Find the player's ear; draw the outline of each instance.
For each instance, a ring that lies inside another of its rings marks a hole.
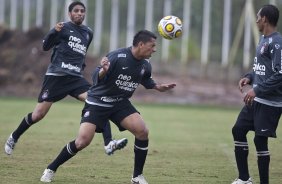
[[[267,16],[262,16],[264,17],[261,17],[262,22],[268,22],[267,18],[265,17]]]
[[[138,47],[142,47],[144,44],[145,43],[141,41],[138,43]]]

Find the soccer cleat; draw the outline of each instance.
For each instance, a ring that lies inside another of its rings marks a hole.
[[[104,146],[105,150],[105,152],[107,155],[111,155],[112,154],[117,150],[119,150],[125,147],[128,141],[126,138],[125,138],[118,140],[114,140],[110,141],[110,143],[106,146]]]
[[[48,183],[46,182],[51,182],[53,179],[55,175],[55,172],[49,169],[45,169],[42,176],[40,180],[41,182],[45,182]]]
[[[145,179],[143,175],[141,175],[143,174],[139,175],[136,177],[131,179],[131,183],[134,184],[148,184],[148,183]]]
[[[13,149],[14,149],[16,144],[16,140],[12,137],[12,135],[11,133],[5,144],[5,151],[7,155],[11,155],[13,151]]]
[[[231,183],[234,184],[253,184],[252,179],[250,178],[246,181],[241,180],[241,179],[238,178],[236,179]]]

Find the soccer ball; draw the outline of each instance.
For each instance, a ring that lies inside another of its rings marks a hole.
[[[171,40],[172,39],[180,37],[182,34],[182,23],[181,19],[175,16],[171,15],[167,16],[166,16],[161,19],[158,25],[158,31],[159,33],[163,38]]]

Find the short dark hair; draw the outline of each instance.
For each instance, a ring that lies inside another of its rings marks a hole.
[[[273,5],[269,4],[262,6],[260,13],[260,16],[263,17],[265,16],[270,24],[274,26],[276,26],[279,18],[279,11],[277,7]]]
[[[143,42],[145,43],[151,41],[152,38],[155,39],[158,37],[153,33],[147,30],[142,30],[138,32],[137,32],[134,37],[133,42],[133,46],[137,46],[139,42]]]
[[[86,10],[85,6],[82,2],[78,1],[75,1],[73,2],[69,5],[68,10],[70,12],[73,10],[74,6],[79,5],[80,5]]]

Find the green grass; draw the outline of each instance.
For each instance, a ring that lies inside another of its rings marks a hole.
[[[149,151],[144,170],[144,174],[150,184],[224,184],[229,183],[237,177],[237,170],[235,166],[231,128],[241,108],[227,108],[199,106],[136,104],[136,108],[140,111],[150,130],[150,138]],[[83,104],[76,101],[65,100],[54,105],[45,119],[28,130],[21,138],[12,156],[8,156],[2,151],[0,155],[0,183],[7,184],[37,184],[44,169],[57,155],[64,145],[75,138],[78,131],[81,111]],[[118,132],[116,127],[112,124],[113,137],[118,138],[125,137],[129,139],[128,147],[117,152],[112,156],[108,156],[104,153],[102,136],[97,133],[90,146],[78,154],[58,169],[54,182],[56,184],[69,183],[92,184],[129,184],[133,167],[133,151],[134,137],[128,132]],[[31,99],[0,99],[1,108],[0,113],[0,146],[4,144],[10,133],[14,130],[25,115],[33,110],[37,100]],[[270,183],[275,184],[281,184],[282,153],[281,138],[270,139],[269,146],[271,154]],[[256,154],[252,139],[254,134],[250,132],[248,136],[250,148],[249,163],[251,176],[258,184],[258,174],[256,162]],[[278,136],[282,136],[282,130],[280,126],[277,132]]]

